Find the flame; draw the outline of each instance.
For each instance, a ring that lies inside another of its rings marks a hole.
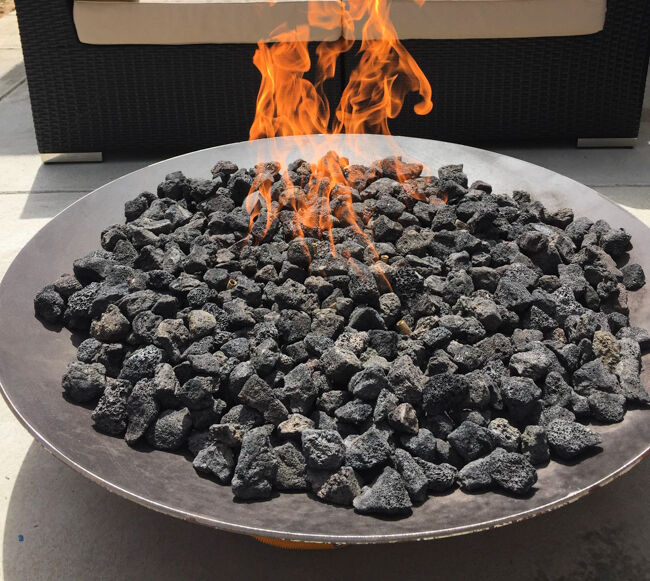
[[[417,92],[421,100],[414,107],[415,114],[426,115],[433,107],[431,86],[419,66],[400,41],[390,18],[388,0],[350,0],[346,2],[308,2],[308,24],[289,29],[284,25],[275,30],[267,41],[260,41],[252,61],[261,74],[255,117],[250,129],[250,139],[298,135],[374,133],[390,135],[388,122],[399,114],[408,93]],[[369,247],[378,262],[379,257],[355,212],[353,194],[361,170],[334,152],[315,147],[319,152],[317,162],[308,165],[310,180],[291,178],[288,170],[283,173],[284,186],[274,193],[273,180],[263,168],[259,168],[245,206],[250,216],[249,240],[255,243],[265,239],[277,222],[287,218],[283,210],[290,209],[292,234],[296,237],[309,236],[328,239],[332,255],[338,256],[333,231],[336,225],[349,225],[357,237]],[[360,60],[353,71],[333,114],[324,89],[326,82],[335,77],[338,56],[353,49],[355,29],[361,29]],[[343,39],[320,42],[316,48],[316,61],[313,66],[308,48],[310,26],[333,31],[342,24],[344,32]],[[414,174],[407,171],[409,166],[397,157],[392,172],[412,196],[424,200],[428,199],[405,181]],[[276,156],[284,170],[289,169],[289,162],[279,150]],[[377,267],[381,277],[383,268]],[[313,80],[306,78],[310,72]]]

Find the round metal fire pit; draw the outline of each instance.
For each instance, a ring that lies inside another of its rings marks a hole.
[[[61,395],[61,377],[69,360],[74,358],[79,339],[66,330],[51,332],[33,317],[33,295],[61,273],[71,271],[72,261],[99,246],[99,235],[106,226],[123,221],[123,203],[145,190],[153,191],[166,174],[180,169],[188,176],[207,177],[215,160],[229,159],[244,167],[277,157],[277,144],[291,148],[290,158],[314,159],[310,143],[322,143],[322,137],[266,140],[228,145],[188,154],[149,166],[97,189],[57,216],[30,241],[13,263],[0,286],[0,380],[7,403],[27,429],[55,456],[103,487],[146,506],[174,516],[234,532],[303,541],[346,543],[373,543],[424,539],[461,534],[515,522],[566,504],[607,483],[639,461],[650,450],[650,415],[645,411],[630,410],[621,424],[594,428],[603,435],[603,451],[572,466],[555,462],[539,470],[539,481],[530,497],[517,498],[495,493],[472,495],[457,491],[444,496],[432,497],[422,506],[414,509],[413,516],[398,521],[357,515],[354,511],[317,502],[303,494],[284,494],[263,503],[234,502],[231,490],[198,476],[185,456],[156,451],[146,453],[129,448],[122,439],[108,437],[93,430],[89,409],[67,403]],[[625,227],[633,236],[632,258],[650,272],[650,231],[642,223],[589,188],[560,175],[522,161],[473,148],[427,140],[373,136],[337,136],[331,147],[357,163],[393,154],[395,141],[405,155],[418,159],[434,169],[443,164],[463,163],[471,181],[478,178],[492,184],[496,192],[526,190],[550,207],[571,206],[578,215],[607,219],[612,225]],[[631,295],[632,323],[650,328],[650,304],[647,287]]]

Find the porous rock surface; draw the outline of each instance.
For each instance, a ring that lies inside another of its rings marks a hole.
[[[144,192],[125,204],[126,223],[109,226],[101,235],[101,248],[74,262],[72,270],[36,294],[35,314],[49,325],[62,325],[88,335],[61,381],[66,397],[74,403],[97,405],[92,415],[95,429],[135,445],[143,442],[160,450],[189,450],[197,473],[231,487],[236,498],[251,500],[267,499],[277,490],[310,491],[321,501],[350,506],[361,513],[407,516],[414,506],[457,485],[468,492],[494,488],[516,495],[530,494],[537,480],[536,467],[554,458],[573,460],[608,444],[587,424],[622,422],[627,406],[648,406],[650,399],[640,380],[642,350],[650,344],[650,334],[630,324],[628,295],[646,284],[641,266],[624,262],[631,245],[630,235],[604,222],[575,217],[570,209],[550,210],[524,192],[496,193],[484,182],[469,183],[461,165],[441,167],[437,176],[421,177],[422,166],[390,157],[367,166],[353,165],[329,153],[348,185],[336,185],[326,206],[332,221],[331,236],[304,225],[298,229],[296,207],[324,183],[305,160],[292,163],[283,177],[277,162],[246,169],[225,161],[215,164],[211,179],[191,179],[178,172],[168,175],[155,193]]]

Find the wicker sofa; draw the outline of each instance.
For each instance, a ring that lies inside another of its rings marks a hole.
[[[253,116],[259,76],[251,61],[255,46],[252,42],[187,44],[82,44],[73,19],[73,0],[30,1],[16,0],[21,36],[39,151],[49,160],[52,154],[119,151],[161,151],[180,152],[246,139]],[[468,143],[511,140],[563,140],[615,138],[627,146],[638,133],[650,44],[650,8],[649,0],[608,0],[603,30],[592,34],[530,38],[408,38],[403,41],[431,82],[435,103],[433,112],[424,118],[414,115],[410,101],[391,126],[393,133]],[[335,103],[357,58],[352,50],[341,58],[338,77],[326,84],[329,97]]]

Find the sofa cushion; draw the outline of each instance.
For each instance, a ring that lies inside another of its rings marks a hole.
[[[602,30],[605,20],[606,0],[425,0],[421,7],[413,0],[392,0],[390,18],[400,39],[437,39],[504,38],[586,35]],[[361,39],[364,20],[356,22],[353,30],[343,30],[344,37],[350,39]],[[348,0],[349,5],[365,0]]]
[[[338,0],[276,0],[272,3],[262,0],[75,0],[73,12],[76,29],[80,41],[89,44],[158,44],[255,43],[270,36],[275,29],[285,22],[290,30],[308,23],[307,8],[309,2],[316,1],[323,12],[339,11]],[[309,40],[335,40],[341,37],[341,26],[331,29],[312,27],[309,32]]]
[[[289,30],[308,23],[307,4],[317,2],[319,10],[333,15],[340,9],[338,0],[168,0],[74,0],[74,21],[80,41],[91,44],[158,44],[253,43],[269,38],[276,28],[285,22]],[[603,28],[606,10],[606,0],[424,0],[421,6],[413,0],[391,0],[391,18],[400,39],[415,39],[507,38],[582,35],[598,32]],[[309,40],[361,39],[364,20],[360,20],[350,29],[337,26],[324,28],[312,27],[309,32]],[[346,0],[347,5],[352,5],[368,0]],[[323,21],[336,21],[330,17]]]

